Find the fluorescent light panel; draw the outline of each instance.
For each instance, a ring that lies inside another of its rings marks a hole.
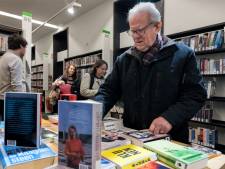
[[[10,17],[15,19],[22,20],[22,16],[17,15],[9,13],[2,11],[0,11],[0,15]],[[46,23],[44,26],[56,29],[60,28],[57,26],[52,24]],[[33,23],[37,24],[42,25],[44,22],[33,19],[32,18],[32,23]]]

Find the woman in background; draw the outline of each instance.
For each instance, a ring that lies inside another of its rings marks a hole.
[[[108,65],[106,61],[102,60],[97,60],[95,64],[93,66],[92,72],[90,73],[86,73],[82,78],[80,88],[80,93],[83,97],[87,98],[91,98],[95,96],[96,95],[101,84],[104,82],[105,78],[104,78],[106,74],[108,67]]]
[[[59,98],[60,94],[70,94],[72,93],[71,88],[74,82],[77,77],[77,73],[75,65],[71,64],[65,69],[65,70],[62,76],[61,76],[54,81],[52,85],[52,89],[50,93],[48,98],[46,99],[48,111],[52,112],[51,108],[52,109],[50,105],[53,105],[53,112],[56,113],[58,108],[57,102]]]

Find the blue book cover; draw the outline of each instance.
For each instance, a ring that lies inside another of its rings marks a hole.
[[[59,164],[62,165],[73,168],[77,168],[98,169],[100,168],[101,134],[100,126],[101,128],[101,122],[102,104],[96,102],[85,100],[87,101],[72,101],[60,100],[58,105],[59,119],[59,128],[58,159]]]
[[[50,157],[55,157],[57,154],[52,151],[47,145],[43,144],[41,144],[39,148],[30,148],[14,146],[8,146],[2,145],[0,148],[1,149],[0,154],[0,158],[3,169],[4,168],[11,166],[13,166],[19,164],[30,162],[34,160],[38,160]]]
[[[4,144],[7,145],[14,146],[35,147],[39,147],[40,143],[40,106],[41,102],[40,101],[41,97],[39,93],[28,93],[12,92],[9,92],[5,93],[4,111],[5,123],[5,133]]]

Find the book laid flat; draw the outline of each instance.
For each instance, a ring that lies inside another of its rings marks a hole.
[[[39,147],[40,143],[40,133],[41,125],[40,127],[41,121],[40,115],[41,107],[41,94],[39,93],[33,93],[11,92],[6,92],[5,95],[4,111],[5,123],[5,133],[4,144],[6,145],[30,147]]]
[[[163,165],[158,162],[154,161],[150,161],[145,164],[137,168],[138,169],[170,169],[164,165]]]
[[[151,132],[147,129],[143,129],[145,130],[136,130],[125,132],[121,135],[131,140],[132,144],[136,144],[135,145],[143,147],[144,143],[155,140],[164,139],[170,140],[170,138],[168,134],[156,134],[156,135]]]
[[[102,105],[101,103],[88,100],[78,101],[72,101],[60,100],[58,104],[59,111],[59,130],[58,153],[58,160],[60,165],[62,165],[73,168],[90,169],[100,169],[101,149],[101,133]]]
[[[156,154],[141,147],[136,146],[131,144],[127,145],[125,145],[102,151],[101,156],[109,160],[116,164],[118,169],[135,169],[139,166],[151,160],[153,161],[157,160]]]
[[[119,134],[121,133],[106,131],[102,131],[102,137],[101,146],[101,150],[104,150],[109,149],[115,147],[117,147],[123,145],[131,144],[131,141],[124,137]]]
[[[144,147],[156,153],[157,153],[158,160],[174,168],[183,169],[200,169],[206,167],[208,159],[206,154],[202,152],[195,150],[190,147],[183,146],[169,141],[167,140],[159,140],[150,142],[144,144]]]
[[[4,169],[25,169],[23,168],[32,169],[43,169],[43,168],[54,164],[54,160],[57,154],[52,151],[47,145],[43,144],[41,144],[39,148],[32,148],[13,146],[8,146],[2,145],[0,148],[0,155],[1,167]]]

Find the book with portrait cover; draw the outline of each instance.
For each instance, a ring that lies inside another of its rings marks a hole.
[[[39,147],[40,143],[41,116],[40,111],[41,113],[41,94],[39,93],[34,93],[12,92],[6,92],[5,95],[4,109],[5,125],[5,133],[4,144],[10,146],[14,146],[35,147]]]
[[[155,153],[151,151],[145,149],[141,147],[135,145],[129,144],[130,145],[125,145],[102,151],[101,156],[117,165],[117,169],[135,169],[145,163],[149,161],[153,161],[157,160],[157,157]]]
[[[89,100],[77,101],[72,101],[60,100],[58,104],[59,120],[58,159],[59,164],[65,166],[73,168],[92,169],[99,169],[100,165],[101,153],[100,155],[101,147],[101,132],[102,104],[94,101]]]
[[[8,146],[2,145],[0,148],[0,155],[1,167],[4,169],[21,169],[25,168],[30,169],[41,169],[43,168],[54,164],[54,160],[57,154],[52,151],[47,145],[43,144],[41,144],[39,148],[17,147],[19,146]]]
[[[166,140],[157,140],[155,141],[149,142],[144,144],[145,148],[157,153],[158,159],[160,161],[174,168],[181,169],[200,169],[206,167],[208,160],[207,155],[204,153],[193,149],[193,148],[180,145],[170,141]]]

